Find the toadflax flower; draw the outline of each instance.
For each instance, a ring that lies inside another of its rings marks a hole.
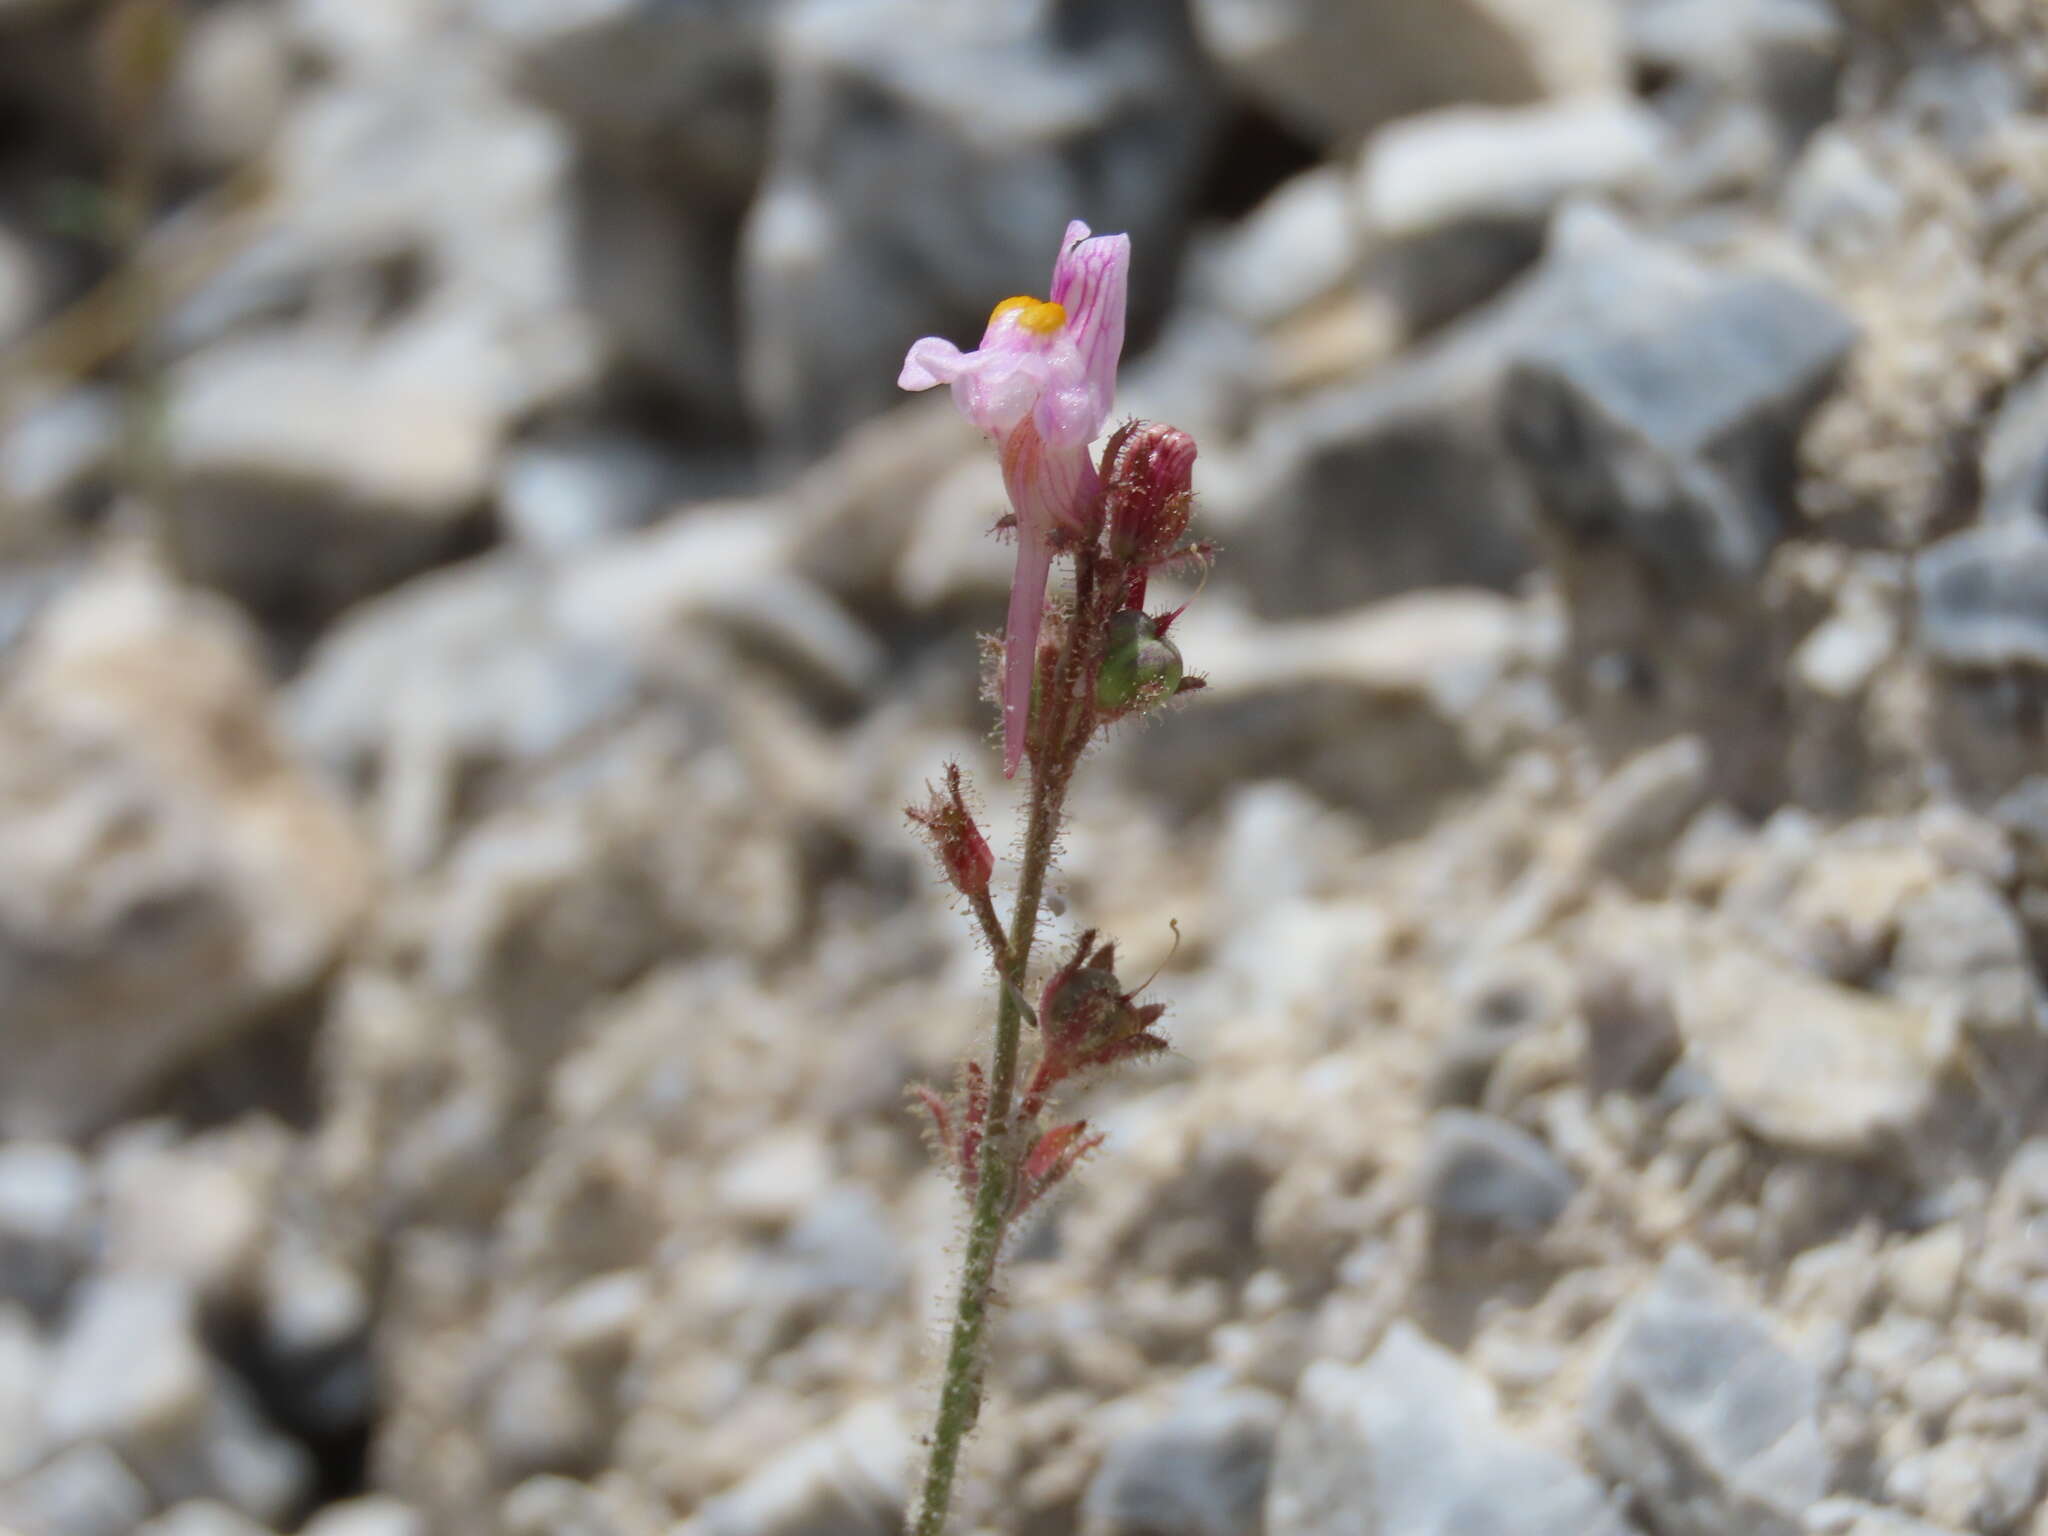
[[[1017,525],[1018,555],[1009,602],[1001,689],[1005,776],[1013,774],[1023,755],[1032,680],[1050,565],[1061,535],[1091,535],[1100,512],[1101,482],[1087,447],[1108,420],[1124,333],[1130,249],[1128,235],[1093,236],[1085,222],[1070,222],[1054,266],[1049,299],[1015,296],[995,305],[978,349],[964,353],[943,338],[925,337],[910,346],[897,383],[909,391],[949,384],[960,409],[995,440]]]

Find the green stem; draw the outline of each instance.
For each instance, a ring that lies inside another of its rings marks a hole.
[[[1085,552],[1078,562],[1076,610],[1039,725],[1020,878],[1006,947],[998,953],[999,993],[985,1127],[956,1310],[945,1363],[930,1456],[913,1528],[915,1536],[943,1536],[962,1448],[978,1416],[982,1397],[982,1357],[991,1292],[1009,1215],[1014,1156],[1010,1117],[1016,1082],[1022,1019],[1020,1001],[1054,850],[1067,783],[1085,737],[1077,742],[1071,707],[1076,670],[1086,673],[1080,653],[1092,643],[1085,637],[1085,619],[1092,606],[1094,560]]]

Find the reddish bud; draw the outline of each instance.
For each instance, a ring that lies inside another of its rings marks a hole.
[[[988,1103],[986,1082],[977,1064],[969,1062],[964,1068],[963,1085],[956,1102],[950,1102],[925,1084],[913,1084],[909,1091],[932,1119],[934,1149],[942,1162],[951,1165],[963,1191],[972,1197],[978,1181],[978,1161],[985,1132]]]
[[[950,1110],[943,1098],[927,1084],[911,1084],[910,1091],[931,1118],[937,1149],[945,1159],[950,1160],[955,1156],[955,1142]]]
[[[1141,566],[1152,565],[1175,551],[1188,526],[1192,508],[1192,471],[1197,452],[1195,440],[1183,430],[1158,423],[1133,421],[1120,428],[1105,448],[1102,471],[1111,552],[1117,559]]]
[[[994,854],[965,803],[961,772],[957,764],[947,764],[945,789],[932,788],[926,806],[906,808],[906,816],[925,833],[949,882],[962,893],[972,896],[986,894],[994,868]]]
[[[1021,1215],[1071,1171],[1078,1162],[1102,1144],[1103,1136],[1088,1134],[1085,1120],[1056,1127],[1043,1133],[1026,1155],[1020,1174],[1012,1216]]]

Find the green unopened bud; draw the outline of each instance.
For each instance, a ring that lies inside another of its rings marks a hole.
[[[1117,613],[1112,622],[1096,688],[1097,705],[1110,715],[1142,712],[1179,691],[1183,675],[1183,659],[1172,641],[1159,633],[1156,620],[1134,609]]]

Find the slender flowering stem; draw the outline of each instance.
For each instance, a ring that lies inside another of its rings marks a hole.
[[[994,961],[998,994],[989,1067],[968,1061],[957,1100],[916,1089],[969,1206],[965,1251],[925,1476],[910,1527],[915,1536],[944,1536],[965,1442],[980,1414],[995,1275],[1011,1227],[1103,1140],[1082,1121],[1046,1125],[1061,1086],[1111,1065],[1167,1049],[1151,1027],[1165,1010],[1123,989],[1114,972],[1115,945],[1090,932],[1046,982],[1035,1012],[1024,996],[1070,783],[1079,761],[1102,728],[1202,685],[1183,676],[1178,651],[1165,634],[1174,616],[1141,612],[1149,572],[1206,552],[1185,543],[1194,442],[1175,428],[1132,422],[1113,435],[1098,467],[1087,446],[1105,424],[1122,339],[1128,239],[1092,236],[1078,220],[1067,229],[1047,302],[1019,296],[996,305],[978,351],[965,353],[938,337],[912,344],[899,383],[914,390],[949,384],[960,407],[991,436],[1002,463],[1020,550],[995,694],[1001,705],[1004,773],[1029,761],[1027,812],[1018,883],[1006,933],[988,891],[995,860],[970,808],[957,764],[908,817],[928,839],[944,877],[968,902]],[[1044,596],[1048,572],[1059,558],[1073,559],[1073,597],[1049,616]],[[1027,1019],[1038,1027],[1028,1080],[1020,1072]]]
[[[1034,753],[1022,869],[1006,946],[996,952],[1001,973],[985,1132],[979,1150],[979,1168],[956,1309],[944,1370],[939,1406],[915,1528],[916,1536],[942,1536],[962,1446],[979,1414],[983,1383],[983,1348],[994,1275],[1011,1209],[1012,1138],[1009,1117],[1016,1081],[1022,1022],[1021,997],[1072,764],[1058,756],[1067,710],[1046,708],[1038,753]],[[1082,631],[1076,625],[1070,631],[1055,675],[1070,681]]]

